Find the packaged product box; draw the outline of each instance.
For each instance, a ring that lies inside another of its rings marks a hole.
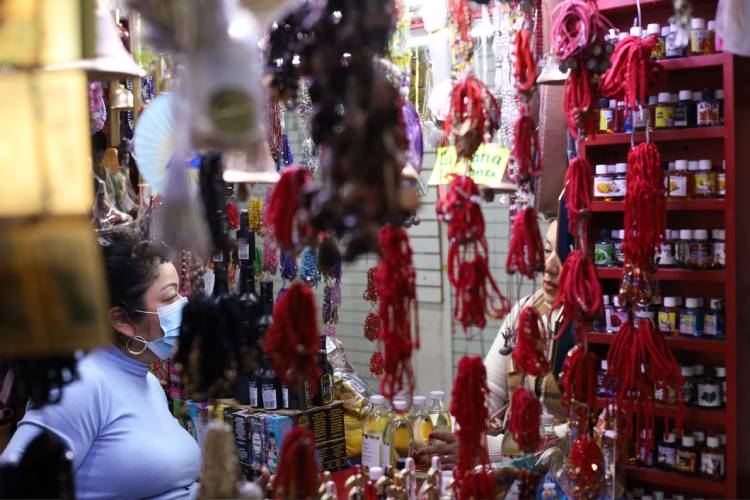
[[[265,462],[271,474],[275,474],[280,457],[284,438],[289,431],[293,429],[293,421],[288,415],[268,414],[264,420],[265,426],[265,447],[266,453]]]
[[[269,415],[261,412],[250,413],[246,420],[247,428],[247,452],[249,456],[249,464],[254,473],[259,475],[262,467],[266,465],[266,431],[265,422]]]
[[[347,464],[347,453],[346,440],[341,438],[317,444],[316,447],[320,462],[321,470],[325,471],[334,472],[346,468]]]
[[[340,401],[334,401],[333,403],[323,406],[304,411],[291,411],[282,413],[291,416],[295,427],[303,427],[309,429],[315,436],[316,443],[320,443],[345,438],[344,415],[343,406]]]
[[[241,465],[244,464],[249,466],[251,465],[250,448],[250,442],[252,438],[251,427],[250,414],[245,410],[240,409],[232,414],[234,433],[238,457]]]

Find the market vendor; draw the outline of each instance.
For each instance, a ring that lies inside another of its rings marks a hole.
[[[544,239],[545,263],[542,288],[523,298],[515,305],[505,319],[484,361],[487,372],[489,391],[487,402],[490,419],[489,426],[491,435],[487,435],[487,444],[491,462],[498,462],[504,457],[521,454],[511,436],[505,432],[510,416],[509,405],[512,392],[522,383],[522,374],[516,370],[508,347],[512,346],[513,331],[521,310],[528,305],[533,306],[543,319],[546,329],[554,336],[562,323],[561,311],[557,310],[549,314],[558,289],[558,281],[562,265],[557,252],[557,221],[553,220],[549,225]],[[565,421],[565,413],[560,401],[560,393],[554,373],[558,373],[566,351],[565,346],[567,338],[563,336],[560,340],[551,342],[547,354],[552,371],[542,378],[527,376],[524,382],[527,388],[535,392],[540,399],[544,412],[553,415],[557,424]],[[448,433],[433,433],[431,437],[446,443],[423,448],[419,453],[420,457],[427,457],[431,455],[441,455],[443,465],[450,466],[456,463],[458,456],[458,443],[455,435]]]
[[[114,345],[93,351],[79,361],[80,379],[64,388],[61,402],[27,412],[2,456],[3,460],[16,461],[22,456],[28,444],[44,429],[48,429],[60,437],[73,454],[76,494],[77,498],[153,498],[170,499],[191,497],[201,466],[201,453],[195,439],[183,429],[169,411],[165,393],[156,377],[148,371],[150,363],[170,357],[178,337],[183,308],[188,300],[179,294],[178,274],[164,246],[141,240],[132,232],[119,232],[100,238],[104,258],[110,298],[109,320],[114,332]]]

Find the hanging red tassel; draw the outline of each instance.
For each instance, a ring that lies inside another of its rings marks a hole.
[[[293,500],[318,498],[319,478],[319,471],[315,456],[315,436],[307,428],[295,427],[285,435],[281,449],[281,455],[277,470],[273,477],[272,487],[275,499]]]
[[[471,159],[481,143],[490,141],[499,128],[500,108],[492,93],[485,84],[472,75],[468,75],[453,86],[450,112],[444,124],[444,129],[447,136],[454,138],[457,154],[459,158]]]
[[[521,114],[514,125],[514,144],[512,152],[516,168],[511,180],[517,183],[524,182],[530,179],[538,177],[542,172],[542,164],[541,151],[536,126],[532,117],[527,114]]]
[[[296,222],[295,217],[300,205],[300,200],[306,184],[312,182],[312,177],[309,170],[296,166],[290,166],[283,173],[280,179],[273,189],[270,199],[267,205],[266,218],[267,223],[270,227],[277,242],[283,250],[293,250],[299,243],[299,239],[309,238],[309,234],[301,234],[295,237],[294,232]],[[299,232],[301,228],[296,228]]]
[[[411,362],[412,350],[419,347],[419,331],[416,295],[416,272],[412,263],[412,251],[407,233],[404,229],[387,225],[380,230],[379,238],[382,254],[375,274],[377,295],[380,301],[379,310],[381,329],[380,337],[383,346],[384,364],[384,374],[381,380],[380,393],[391,400],[405,386],[410,396],[414,388],[414,376]],[[412,339],[412,324],[414,332],[414,339]]]
[[[615,337],[607,356],[608,366],[607,388],[615,394],[616,407],[620,410],[617,415],[623,415],[625,431],[622,436],[626,440],[633,436],[636,449],[645,448],[648,453],[653,447],[653,440],[643,440],[644,434],[654,436],[655,414],[655,391],[662,389],[665,393],[670,389],[676,391],[678,398],[677,429],[682,430],[682,420],[684,413],[682,388],[684,383],[678,364],[665,339],[664,335],[656,331],[650,319],[646,318],[637,319],[635,324],[629,321],[623,324]],[[664,416],[665,434],[669,428],[669,417]]]
[[[586,159],[579,157],[575,157],[570,163],[566,171],[564,184],[565,188],[564,193],[569,220],[568,225],[568,229],[570,233],[584,239],[586,232],[585,227],[583,227],[591,213],[591,205],[593,182],[593,178],[590,164]]]
[[[519,316],[517,325],[517,341],[512,353],[512,357],[514,364],[520,371],[533,376],[542,376],[549,372],[549,364],[545,352],[546,341],[543,328],[539,314],[536,309],[530,306],[526,306],[522,310]]]
[[[489,465],[476,468],[461,475],[459,480],[457,467],[454,470],[454,490],[457,500],[480,500],[496,498],[496,483],[493,469]]]
[[[238,229],[240,221],[239,212],[236,205],[233,203],[227,203],[225,208],[227,219],[230,229]]]
[[[439,219],[448,223],[448,238],[449,242],[448,261],[448,273],[449,281],[456,290],[453,312],[454,319],[460,322],[465,332],[471,327],[485,328],[487,314],[496,319],[502,319],[510,309],[510,302],[500,291],[489,270],[487,257],[488,247],[485,237],[485,222],[479,203],[481,199],[478,186],[467,176],[454,176],[450,181],[447,195],[437,203],[436,210]]]
[[[634,109],[646,105],[648,96],[655,94],[665,84],[666,74],[663,67],[656,61],[650,57],[654,47],[657,42],[657,38],[652,36],[644,38],[628,36],[618,43],[611,58],[612,65],[603,76],[600,84],[602,95],[624,102],[629,108]]]
[[[568,129],[574,139],[578,139],[580,129],[585,137],[596,133],[596,126],[597,92],[585,67],[577,67],[572,69],[564,84],[564,94],[563,107],[566,117]]]
[[[508,274],[520,273],[530,279],[534,279],[535,273],[544,272],[545,257],[541,234],[538,223],[537,212],[533,207],[526,207],[517,213],[514,219],[506,264],[506,270]]]
[[[540,402],[533,393],[524,387],[518,387],[513,393],[511,399],[511,413],[509,425],[509,430],[521,450],[527,453],[533,453],[538,450],[540,442],[540,436],[541,414],[542,410]]]
[[[594,406],[597,387],[595,372],[597,364],[597,358],[592,352],[587,353],[583,344],[579,343],[568,352],[563,363],[560,383],[562,390],[562,396],[561,401],[563,405],[577,413],[579,422],[586,422],[590,411]]]
[[[514,68],[514,76],[516,80],[516,87],[520,93],[530,93],[535,86],[537,77],[536,62],[533,54],[531,50],[531,34],[526,28],[522,28],[516,32],[514,43],[514,49],[513,53],[515,57]]]
[[[263,338],[263,349],[271,358],[276,372],[284,383],[290,386],[294,386],[306,379],[310,384],[314,392],[316,392],[320,375],[318,360],[318,353],[320,342],[313,292],[305,285],[299,282],[294,282],[277,302],[273,311],[273,322]]]
[[[593,260],[580,250],[573,250],[566,259],[561,271],[559,281],[559,291],[553,304],[553,310],[561,309],[565,320],[558,330],[558,334],[553,338],[557,339],[564,332],[571,321],[575,322],[579,332],[585,332],[587,328],[602,311],[602,293]]]
[[[578,436],[571,446],[569,457],[570,464],[566,466],[566,474],[572,486],[571,491],[575,498],[597,498],[602,488],[605,471],[604,458],[600,448],[587,432]]]

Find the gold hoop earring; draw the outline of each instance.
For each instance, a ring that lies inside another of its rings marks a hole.
[[[134,337],[129,337],[126,343],[125,348],[131,355],[137,356],[142,354],[146,351],[148,342],[141,336],[132,336]],[[138,351],[131,349],[131,341],[136,341],[142,343],[142,348]]]

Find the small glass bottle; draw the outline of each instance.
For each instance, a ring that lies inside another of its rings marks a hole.
[[[698,167],[693,177],[694,181],[693,193],[695,198],[713,198],[717,196],[717,175],[712,169],[712,164],[710,159],[702,159],[698,161]]]
[[[615,264],[614,243],[610,237],[611,234],[609,230],[602,230],[600,234],[600,239],[595,243],[594,256],[594,262],[596,266],[605,267],[613,266]]]
[[[677,462],[676,467],[678,471],[682,473],[693,474],[698,471],[699,452],[695,446],[695,441],[693,436],[684,435],[681,444],[677,449]]]
[[[600,368],[597,372],[597,395],[603,398],[606,394],[606,381],[608,366],[607,359],[600,360]]]
[[[680,335],[691,337],[700,337],[703,333],[703,313],[700,307],[700,302],[699,298],[693,297],[689,297],[685,299],[685,307],[680,310],[679,322],[680,328]]]
[[[432,420],[433,430],[440,432],[452,432],[452,421],[450,413],[445,407],[443,403],[443,399],[446,394],[442,391],[436,391],[430,391],[430,398],[432,402],[429,412],[430,419]]]
[[[647,430],[643,429],[641,433],[642,443],[638,451],[637,461],[641,466],[650,467],[654,467],[654,456],[655,448],[653,445],[653,438]],[[647,449],[645,442],[651,442],[651,446]]]
[[[693,231],[693,239],[690,244],[687,267],[695,269],[708,269],[712,264],[712,245],[708,240],[708,230],[704,229],[697,229]]]
[[[689,229],[683,229],[679,231],[679,239],[676,243],[675,248],[675,258],[676,262],[679,267],[687,267],[689,257],[690,243],[693,238],[693,231]]]
[[[693,17],[691,20],[690,31],[690,55],[700,55],[713,53],[712,52],[709,46],[709,37],[705,19],[697,17]]]
[[[717,172],[717,193],[718,197],[723,198],[726,196],[726,177],[725,162],[723,159],[720,167]]]
[[[727,403],[727,390],[726,371],[726,367],[715,367],[715,375],[719,380],[721,385],[722,401],[725,406]]]
[[[629,317],[629,313],[627,309],[624,304],[621,304],[620,299],[618,295],[613,295],[613,310],[611,319],[612,327],[612,331],[615,333],[619,332],[620,328],[624,323],[628,321]]]
[[[709,42],[709,46],[711,51],[710,53],[717,53],[717,45],[716,41],[717,37],[716,30],[716,20],[708,20],[707,25],[707,29]]]
[[[649,124],[649,130],[653,130],[655,126],[656,109],[658,104],[658,95],[653,95],[648,97],[648,102]]]
[[[703,334],[707,337],[719,339],[724,338],[725,334],[725,313],[724,300],[720,298],[711,298],[709,302],[709,307],[704,313],[704,327]]]
[[[604,315],[604,331],[608,333],[612,333],[612,316],[614,310],[610,295],[603,295],[602,299],[603,303]]]
[[[688,169],[688,161],[684,159],[679,159],[675,161],[675,171],[670,171],[668,176],[669,182],[668,197],[676,199],[685,199],[689,197],[690,193],[691,179],[691,175]]]
[[[680,90],[678,94],[678,102],[675,107],[674,116],[674,124],[675,128],[685,128],[689,127],[689,117],[692,105],[692,92],[689,90]]]
[[[715,99],[718,105],[719,125],[724,125],[724,94],[723,89],[715,89]]]
[[[627,189],[627,163],[616,163],[615,166],[615,176],[613,180],[613,199],[620,200],[624,199],[626,195]]]
[[[675,469],[677,460],[676,455],[677,450],[676,437],[675,432],[670,432],[663,437],[663,440],[658,443],[657,448],[657,467],[670,471]]]
[[[683,401],[686,406],[690,406],[695,403],[696,391],[694,383],[694,371],[692,366],[681,366],[680,371],[684,381],[682,389],[683,397]]]
[[[724,477],[725,471],[725,456],[726,454],[724,448],[721,446],[719,438],[715,436],[709,436],[706,441],[706,445],[701,451],[701,473],[718,478]]]
[[[548,500],[556,500],[558,497],[556,489],[555,483],[549,482],[545,482],[543,485],[543,490],[541,494],[541,498]]]
[[[659,310],[658,315],[658,326],[659,330],[666,335],[677,336],[680,334],[679,325],[679,310],[680,298],[673,296],[665,296],[663,300],[662,306]]]
[[[666,231],[666,240],[660,245],[659,252],[657,255],[657,265],[660,267],[676,267],[675,252],[675,231],[667,229]],[[680,235],[678,231],[676,235]]]
[[[692,433],[695,443],[695,447],[700,450],[705,444],[706,439],[706,435],[705,431],[697,430]]]
[[[701,99],[697,105],[697,114],[696,123],[698,127],[708,127],[718,125],[719,121],[719,112],[718,103],[715,98],[714,91],[711,89],[704,89],[701,94]]]
[[[624,230],[612,230],[611,233],[614,246],[615,264],[620,267],[624,262],[624,252],[622,248],[622,244],[624,237]]]
[[[594,198],[600,201],[607,201],[612,199],[614,185],[613,184],[613,179],[608,172],[608,165],[604,164],[598,164],[595,166],[594,187]]]
[[[412,456],[413,435],[407,412],[407,405],[406,401],[396,399],[393,403],[393,410],[390,415],[384,433],[384,446],[385,452],[383,457],[388,456],[390,461],[385,464],[398,470],[402,469],[406,458]]]
[[[674,127],[674,105],[672,101],[672,95],[668,92],[662,92],[658,94],[658,102],[655,111],[655,118],[654,127],[656,130],[669,129]]]
[[[611,134],[615,132],[615,110],[609,106],[610,101],[603,97],[600,101],[600,112],[599,131],[603,133]]]
[[[651,53],[651,59],[659,59],[664,57],[666,49],[665,46],[665,41],[661,34],[661,26],[657,23],[649,23],[647,26],[646,36],[652,36],[656,37],[656,43]]]
[[[429,436],[432,431],[432,422],[426,408],[426,398],[423,396],[414,396],[410,420],[414,441],[415,448],[419,449],[425,446],[429,445]]]
[[[383,434],[388,421],[388,416],[385,408],[386,400],[382,395],[377,394],[370,397],[370,405],[368,413],[363,425],[363,437],[361,462],[363,467],[368,470],[372,467],[379,467],[385,465],[382,460],[383,454]]]
[[[710,374],[702,378],[697,384],[696,390],[697,392],[697,406],[705,408],[718,408],[723,406],[722,387],[721,381],[716,377]]]
[[[677,29],[676,24],[670,23],[669,28],[669,32],[665,40],[666,44],[666,58],[676,58],[683,57],[687,56],[687,47],[683,45],[677,43]]]
[[[726,264],[725,229],[713,229],[711,233],[712,239],[712,267],[717,268],[724,268]]]

